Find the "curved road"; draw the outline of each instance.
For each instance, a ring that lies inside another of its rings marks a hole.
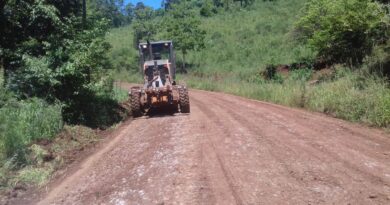
[[[191,114],[170,116],[138,118],[120,129],[114,137],[97,152],[93,154],[82,163],[80,168],[52,188],[38,204],[220,204],[224,205],[231,204],[390,204],[390,136],[382,131],[328,117],[324,115],[246,99],[225,94],[190,90]]]

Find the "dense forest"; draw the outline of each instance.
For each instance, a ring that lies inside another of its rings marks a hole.
[[[140,41],[169,39],[174,41],[180,67],[179,81],[184,81],[192,88],[226,92],[251,98],[322,112],[345,119],[381,127],[390,127],[390,88],[389,84],[390,68],[390,10],[389,1],[359,0],[163,0],[159,10],[140,3],[126,3],[122,0],[5,0],[0,3],[0,167],[0,188],[9,186],[12,182],[9,171],[38,166],[33,144],[43,140],[54,140],[65,126],[83,125],[93,128],[105,129],[124,119],[118,112],[120,102],[126,99],[126,91],[118,91],[113,85],[115,80],[138,82],[142,79],[138,71],[137,45]]]

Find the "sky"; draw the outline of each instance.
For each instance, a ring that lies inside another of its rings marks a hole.
[[[161,0],[125,0],[126,3],[129,2],[133,3],[134,5],[138,2],[143,2],[145,5],[150,6],[156,9],[161,7]]]

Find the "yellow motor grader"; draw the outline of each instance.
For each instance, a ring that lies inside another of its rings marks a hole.
[[[135,86],[131,88],[129,95],[132,113],[133,117],[139,117],[151,109],[162,110],[185,113],[190,113],[190,104],[188,92],[186,86],[176,84],[175,79],[176,66],[173,45],[172,41],[166,41],[148,42],[139,44],[140,69],[144,77],[144,86]]]

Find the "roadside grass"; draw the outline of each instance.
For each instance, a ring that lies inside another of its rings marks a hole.
[[[7,192],[15,187],[20,187],[41,186],[45,184],[56,170],[80,156],[76,155],[87,147],[96,143],[101,137],[97,135],[96,131],[90,128],[76,125],[65,125],[63,119],[62,113],[63,105],[57,103],[49,104],[42,99],[34,98],[26,100],[19,100],[2,86],[0,86],[0,202],[2,197],[8,197]],[[118,117],[119,122],[127,117],[129,112],[119,104],[128,99],[127,92],[118,87],[114,87],[112,92],[107,96],[103,95],[102,99],[109,99],[109,105],[105,105],[103,101],[94,103],[102,103],[101,108],[111,108],[104,110],[97,110],[95,122],[106,122],[108,118]],[[115,107],[107,107],[115,103]],[[111,113],[116,113],[110,117]]]
[[[87,148],[92,146],[98,142],[101,138],[96,131],[84,126],[71,126],[65,125],[62,131],[50,142],[43,140],[32,143],[26,147],[28,154],[28,163],[22,166],[18,166],[15,157],[9,158],[0,162],[3,164],[0,167],[0,199],[3,197],[11,197],[5,193],[10,191],[15,192],[14,187],[24,187],[21,189],[26,189],[27,187],[36,186],[40,187],[46,184],[55,171],[72,162],[79,158],[80,153]]]
[[[62,129],[63,123],[61,113],[61,105],[58,104],[50,105],[41,100],[35,98],[24,101],[9,100],[8,102],[2,102],[5,104],[0,109],[0,161],[10,158],[14,158],[16,163],[21,165],[27,163],[28,163],[28,153],[27,148],[32,142],[45,139],[49,140],[53,139],[58,132]]]
[[[334,81],[321,84],[310,90],[308,96],[308,100],[305,106],[310,110],[322,112],[330,114],[336,117],[355,122],[363,122],[370,125],[389,128],[390,124],[390,89],[388,83],[384,79],[374,76],[365,75],[363,78],[362,74],[354,73],[348,73],[343,77]]]
[[[296,80],[293,73],[283,78],[283,82],[263,81],[259,81],[258,83],[241,81],[236,78],[231,76],[207,77],[196,77],[192,75],[179,75],[180,79],[186,82],[190,88],[223,92],[254,99],[275,103],[292,107],[299,107],[319,112],[323,112],[339,118],[354,122],[362,122],[369,125],[387,128],[390,126],[390,90],[388,82],[379,77],[366,75],[362,77],[363,74],[350,71],[347,69],[340,68],[344,73],[342,75],[335,73],[333,79],[324,81],[317,84],[311,84],[308,79]]]
[[[120,87],[120,83],[116,83],[114,84],[113,93],[113,98],[119,103],[124,102],[128,100],[128,91],[124,90]]]
[[[32,144],[41,141],[49,141],[55,138],[58,132],[62,131],[63,125],[61,110],[61,105],[58,104],[50,105],[42,100],[35,98],[23,101],[18,101],[15,99],[1,87],[0,89],[2,93],[0,107],[0,191],[8,189],[15,186],[19,183],[24,183],[28,181],[32,183],[40,184],[47,179],[48,173],[52,172],[50,167],[43,166],[42,161],[37,159],[42,157],[44,153]],[[36,167],[38,165],[41,167]]]

